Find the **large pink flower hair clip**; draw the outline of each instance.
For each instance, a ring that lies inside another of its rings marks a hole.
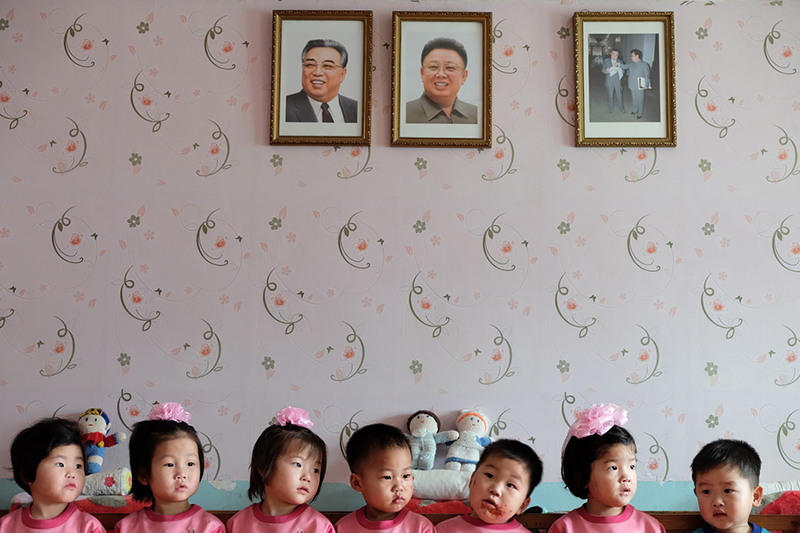
[[[155,405],[151,410],[148,416],[149,420],[165,420],[177,422],[183,422],[188,424],[191,420],[191,414],[184,410],[180,403],[173,402],[161,404]]]
[[[301,408],[286,406],[277,413],[275,417],[276,423],[282,427],[290,424],[311,430],[313,428],[313,424],[307,412]]]
[[[562,447],[562,457],[568,443],[573,436],[580,439],[590,435],[603,435],[607,432],[614,426],[622,426],[628,422],[626,410],[614,404],[608,404],[595,404],[590,408],[582,411],[570,427]]]

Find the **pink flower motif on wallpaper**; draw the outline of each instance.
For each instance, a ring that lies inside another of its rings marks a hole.
[[[662,310],[663,310],[664,306],[665,305],[663,301],[659,300],[656,300],[654,303],[654,308],[659,311]]]
[[[580,306],[575,298],[568,298],[564,303],[564,308],[570,313],[574,314],[580,310]]]
[[[627,294],[625,293],[620,293],[619,298],[621,301],[625,301],[627,298]]]
[[[149,76],[153,78],[158,76],[159,72],[157,68],[154,67],[149,70]]]
[[[73,233],[68,240],[67,245],[71,248],[76,248],[80,247],[83,243],[83,234]]]
[[[436,270],[432,269],[427,272],[427,277],[432,280],[436,278],[437,274]]]
[[[520,108],[520,104],[518,101],[514,100],[509,104],[511,109],[515,111],[519,109]]]
[[[514,250],[514,243],[511,241],[503,241],[498,247],[498,253],[503,256],[507,256],[511,254]]]
[[[146,300],[144,296],[141,292],[137,290],[129,294],[128,298],[135,307],[139,307],[145,304]]]
[[[77,291],[73,296],[74,300],[77,302],[82,302],[84,299],[84,293],[80,291]]]
[[[361,256],[365,255],[369,248],[369,240],[360,238],[353,244],[353,252],[357,255]]]
[[[13,39],[14,43],[21,43],[23,40],[23,34],[22,34],[18,32],[13,35]]]
[[[792,242],[792,243],[789,248],[789,253],[793,255],[797,255],[800,254],[800,243],[796,242]]]
[[[139,267],[139,271],[140,273],[145,274],[149,271],[149,265],[145,264],[141,264]]]
[[[477,291],[475,291],[472,296],[474,300],[480,300],[481,298],[481,293]]]
[[[372,298],[368,297],[364,297],[361,302],[363,307],[367,308],[371,307],[373,302]]]
[[[201,95],[201,91],[199,89],[195,89],[193,92],[193,94],[195,97],[199,97]]]
[[[141,409],[136,405],[132,405],[128,407],[128,413],[132,418],[136,418],[140,416],[141,412]]]
[[[229,411],[228,407],[224,406],[220,406],[218,410],[218,413],[220,417],[226,417],[229,412]]]
[[[224,54],[230,54],[234,52],[235,47],[233,43],[229,41],[224,41],[220,47],[220,51]]]
[[[435,247],[440,245],[442,241],[441,237],[437,235],[435,235],[431,237],[430,241],[431,245]]]
[[[575,239],[575,243],[577,247],[581,247],[585,246],[586,242],[585,238],[581,236],[579,236]]]
[[[153,44],[156,46],[161,46],[164,42],[164,41],[163,37],[159,35],[153,38]]]
[[[792,364],[796,362],[797,360],[797,352],[794,350],[787,350],[785,358],[785,362],[788,364]]]
[[[282,309],[286,309],[289,307],[289,303],[287,299],[281,294],[275,294],[271,299],[272,304],[277,308]]]
[[[78,143],[74,140],[71,139],[66,142],[63,152],[66,155],[71,155],[77,152],[79,147]]]
[[[767,293],[766,295],[765,293],[764,299],[767,301],[771,301],[773,299],[773,295],[771,293]]]
[[[570,112],[575,112],[576,110],[576,105],[574,100],[568,100],[566,103],[566,109]]]
[[[712,75],[712,81],[716,83],[718,83],[721,79],[721,78],[719,74],[716,74]]]
[[[86,95],[85,100],[87,104],[93,104],[95,101],[95,95],[94,95],[90,93]]]
[[[492,155],[493,159],[497,161],[501,160],[505,157],[506,153],[504,149],[502,147],[498,147],[493,150]]]
[[[348,157],[352,159],[355,159],[361,156],[362,151],[361,147],[353,147],[351,148],[350,148],[348,153]]]
[[[643,253],[647,256],[656,256],[659,250],[659,246],[657,242],[648,241],[643,248]]]
[[[582,276],[582,272],[579,270],[575,270],[572,275],[573,279],[578,280],[580,280]]]
[[[723,436],[724,439],[733,439],[735,438],[735,434],[734,433],[730,431],[726,431]]]
[[[207,151],[209,157],[215,157],[219,155],[222,149],[221,148],[220,144],[215,142],[211,142]]]
[[[50,354],[56,357],[59,357],[66,353],[67,345],[64,341],[58,340],[54,344]]]
[[[226,247],[228,242],[228,238],[224,236],[217,236],[214,241],[213,243],[213,247],[218,250],[222,250]]]
[[[508,45],[505,45],[501,52],[501,54],[505,57],[511,57],[514,55],[515,51],[515,46],[510,45],[506,44]]]
[[[59,94],[60,92],[60,88],[57,86],[53,86],[51,89],[51,93],[55,95]]]
[[[494,349],[493,349],[491,354],[489,358],[491,362],[496,363],[500,363],[503,359],[503,355],[502,351],[496,348]]]
[[[647,159],[648,155],[647,151],[645,149],[639,148],[641,149],[638,149],[635,157],[640,161]]]
[[[434,305],[432,300],[427,297],[424,297],[418,301],[418,304],[420,308],[424,311],[432,311],[435,309],[435,305]]]
[[[229,303],[230,299],[229,295],[225,294],[222,294],[219,299],[219,300],[222,305],[226,305]]]
[[[718,275],[718,279],[721,281],[725,281],[726,280],[728,275],[727,274],[725,271],[721,271]]]
[[[210,356],[213,352],[213,344],[207,343],[202,343],[199,349],[198,350],[198,355],[201,357],[206,358]]]
[[[6,104],[11,103],[12,99],[10,95],[7,91],[3,91],[1,92],[0,93],[0,103],[2,104]]]
[[[722,51],[723,47],[723,43],[719,42],[721,41],[716,41],[713,46],[714,50],[718,52]]]
[[[800,439],[798,439],[795,444],[795,448],[799,451],[800,451]]]
[[[4,239],[9,237],[10,235],[10,231],[8,228],[4,227],[1,229],[0,230],[0,238]]]
[[[236,97],[232,96],[231,96],[227,99],[227,104],[232,107],[237,105],[238,100]]]
[[[40,284],[39,288],[40,292],[46,292],[48,288],[47,284]]]
[[[184,293],[188,295],[192,294],[194,291],[194,289],[190,286],[186,286],[184,289]]]
[[[800,111],[800,101],[793,101],[792,104],[792,109],[795,111]]]
[[[347,345],[348,346],[345,346],[342,352],[342,358],[346,361],[352,360],[356,355],[355,347],[351,346]]]
[[[516,310],[518,307],[519,303],[517,300],[513,299],[512,299],[508,302],[508,306],[510,310]]]
[[[292,270],[289,266],[284,266],[281,270],[282,275],[285,277],[289,276],[291,274]]]
[[[720,246],[723,248],[728,248],[730,245],[730,240],[727,238],[722,238],[720,241]]]
[[[0,271],[2,271],[3,267],[4,266],[2,262],[0,262]]]
[[[793,47],[787,45],[783,47],[780,53],[781,56],[786,59],[791,58],[793,55]]]
[[[712,113],[716,112],[718,108],[716,103],[712,100],[709,100],[706,104],[705,106],[707,110],[707,111]]]
[[[86,38],[88,39],[84,39],[80,46],[80,49],[85,52],[88,52],[92,50],[94,46],[94,39],[90,39]]]
[[[147,108],[151,108],[156,106],[156,102],[154,98],[151,94],[145,94],[139,97],[139,101],[142,106]]]
[[[654,457],[650,457],[649,461],[648,462],[648,469],[652,471],[658,470],[659,466],[659,461]]]
[[[712,309],[717,313],[721,313],[725,311],[726,307],[724,303],[721,299],[717,298],[712,303]]]
[[[646,349],[640,349],[639,353],[637,357],[638,360],[643,363],[647,362],[650,358],[650,354],[648,350]]]
[[[777,155],[777,159],[780,161],[785,161],[790,157],[786,149],[780,148],[778,151]]]
[[[155,237],[155,233],[153,230],[149,229],[145,231],[144,236],[145,240],[150,241],[154,239]]]
[[[210,470],[211,465],[211,461],[210,457],[206,456],[204,456],[204,469],[206,470]]]
[[[673,414],[673,409],[670,407],[667,406],[663,408],[662,413],[665,418],[668,418],[672,416]]]
[[[16,73],[17,68],[15,65],[11,65],[8,67],[8,71],[11,75],[12,74]]]
[[[326,293],[327,296],[331,298],[335,296],[335,290],[333,289],[328,289]]]

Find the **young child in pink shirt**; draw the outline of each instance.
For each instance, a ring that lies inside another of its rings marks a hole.
[[[10,452],[14,477],[18,485],[32,496],[33,503],[29,506],[15,510],[0,519],[0,533],[104,533],[105,529],[96,518],[78,509],[73,502],[81,493],[85,482],[84,464],[85,460],[78,423],[69,420],[54,418],[42,420],[17,434],[12,443]]]
[[[535,486],[541,481],[543,466],[539,456],[527,445],[516,440],[502,439],[486,446],[470,479],[469,486],[469,503],[473,511],[471,515],[464,515],[447,520],[435,526],[437,533],[481,533],[489,531],[499,531],[527,533],[528,529],[515,520],[514,516],[523,512],[530,502],[530,496]]]
[[[115,533],[183,533],[190,531],[197,533],[224,533],[224,525],[219,519],[195,505],[189,504],[189,498],[197,491],[204,469],[203,447],[194,428],[190,424],[191,416],[178,402],[155,405],[148,415],[149,420],[138,422],[134,427],[129,444],[129,451],[132,475],[132,492],[134,500],[153,503],[151,507],[134,512],[118,522],[115,528]]]
[[[325,442],[311,431],[313,424],[305,410],[286,406],[275,417],[276,423],[263,431],[254,445],[250,467],[250,484],[248,495],[251,499],[260,499],[261,503],[255,503],[235,514],[226,524],[228,533],[262,532],[279,533],[334,533],[333,527],[326,517],[308,505],[318,494],[325,475],[327,459]]]
[[[405,508],[413,493],[412,457],[410,443],[399,429],[385,424],[372,424],[361,428],[354,432],[346,446],[346,458],[351,471],[350,486],[363,495],[366,505],[340,519],[336,524],[336,531],[340,533],[356,533],[372,531],[382,531],[386,533],[436,533],[432,523],[426,518]]]
[[[562,452],[562,477],[567,487],[576,497],[588,500],[585,505],[568,513],[557,520],[548,531],[552,533],[621,533],[635,531],[639,533],[664,533],[665,529],[660,522],[650,516],[635,509],[629,504],[637,489],[636,458],[636,444],[630,433],[621,426],[627,422],[626,410],[612,404],[596,404],[582,412],[570,428]]]

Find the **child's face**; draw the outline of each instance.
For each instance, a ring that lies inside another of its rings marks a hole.
[[[524,512],[530,501],[527,492],[530,479],[529,473],[522,463],[516,460],[496,455],[487,457],[471,476],[469,487],[469,502],[474,516],[489,524],[498,524],[508,522],[514,515]]]
[[[164,441],[156,446],[151,463],[149,479],[139,479],[143,484],[149,485],[154,497],[154,511],[160,514],[177,514],[186,510],[190,507],[188,500],[197,490],[200,482],[200,469],[198,447],[195,441],[187,435],[177,438]]]
[[[80,447],[74,444],[55,447],[47,457],[42,460],[37,467],[35,480],[29,484],[34,506],[41,506],[59,504],[67,504],[73,501],[81,494],[85,480],[83,455]]]
[[[359,473],[352,473],[350,477],[350,483],[353,489],[362,494],[365,500],[366,506],[365,512],[368,519],[374,521],[391,520],[405,507],[412,495],[413,488],[412,460],[410,451],[406,448],[392,448],[372,454],[362,465]]]
[[[713,527],[714,531],[729,533],[749,532],[748,519],[753,505],[759,505],[764,491],[761,486],[751,487],[749,481],[742,476],[739,470],[722,466],[696,476],[695,487],[694,491],[697,497],[701,515],[706,522]]]
[[[590,479],[587,487],[589,493],[586,510],[592,514],[600,516],[614,516],[620,514],[625,506],[629,504],[636,491],[637,485],[636,460],[634,447],[621,444],[615,444],[610,447],[592,463]]]
[[[272,472],[264,487],[265,497],[262,509],[266,507],[267,514],[283,515],[292,511],[298,506],[311,500],[316,494],[320,484],[321,466],[321,461],[319,456],[313,453],[310,446],[302,446],[296,443],[290,443],[282,455],[277,459]]]

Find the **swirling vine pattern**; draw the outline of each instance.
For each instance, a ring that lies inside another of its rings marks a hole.
[[[217,256],[215,257],[206,252],[203,246],[201,238],[201,233],[207,235],[209,230],[215,228],[216,222],[210,217],[220,209],[216,209],[210,213],[205,220],[198,228],[196,235],[196,246],[202,258],[212,266],[223,267],[229,264],[229,260],[219,261],[222,256],[222,252]]]
[[[516,265],[513,264],[509,267],[505,266],[510,262],[510,258],[503,261],[499,261],[493,257],[488,249],[488,242],[501,232],[501,227],[496,222],[503,214],[497,216],[483,233],[482,244],[484,254],[490,265],[499,270],[509,272],[516,269]]]
[[[227,163],[230,155],[230,143],[228,137],[222,131],[219,125],[211,119],[210,121],[217,127],[217,131],[212,133],[212,140],[218,141],[224,138],[225,148],[225,158],[221,165],[217,162],[215,162],[215,169],[208,173],[203,173],[199,170],[196,171],[196,174],[201,177],[209,177],[223,170],[231,169],[232,165],[233,164]]]
[[[76,206],[72,206],[63,213],[61,218],[55,223],[51,232],[51,242],[55,252],[59,258],[68,263],[74,264],[78,264],[84,261],[84,257],[81,257],[76,260],[74,258],[78,255],[78,250],[71,254],[68,253],[61,249],[56,238],[56,231],[61,232],[71,224],[71,219],[66,216],[69,211]]]
[[[412,282],[412,286],[408,298],[409,307],[414,318],[423,325],[428,327],[433,328],[432,337],[437,338],[441,333],[443,327],[447,325],[450,321],[450,317],[444,317],[444,320],[437,324],[427,319],[427,315],[424,319],[416,313],[413,302],[413,295],[420,295],[424,292],[422,286],[417,285],[416,281],[420,274],[419,272]]]
[[[645,336],[640,339],[640,346],[645,347],[652,344],[655,351],[655,360],[652,371],[639,381],[632,380],[630,377],[625,380],[630,384],[637,385],[645,382],[654,377],[659,377],[664,373],[658,369],[660,358],[660,351],[658,346],[654,339],[653,340],[648,331],[643,326],[636,325],[645,332]]]
[[[147,332],[152,325],[153,321],[157,320],[161,315],[160,311],[156,310],[153,316],[153,312],[146,317],[141,314],[138,309],[135,309],[135,314],[128,308],[125,302],[124,293],[125,289],[132,290],[135,286],[135,282],[127,277],[133,266],[131,266],[126,272],[123,281],[123,283],[120,289],[120,300],[124,310],[130,316],[136,320],[142,322],[142,332]]]
[[[20,119],[24,118],[27,114],[27,110],[22,110],[22,115],[14,116],[7,112],[4,107],[3,112],[4,113],[0,113],[0,117],[10,121],[9,126],[9,130],[15,129],[18,125]]]
[[[711,276],[710,273],[704,281],[703,290],[700,299],[701,309],[706,317],[713,325],[726,330],[726,339],[729,340],[735,335],[735,330],[743,324],[743,319],[737,318],[734,324],[727,324],[720,320],[719,322],[715,321],[709,314],[706,305],[704,297],[712,298],[715,294],[715,290],[711,287],[707,287],[707,282]]]
[[[655,258],[648,263],[643,261],[637,257],[632,248],[632,241],[638,240],[638,238],[646,233],[646,229],[641,224],[642,220],[649,215],[644,215],[639,219],[634,227],[629,231],[627,239],[627,248],[629,256],[634,264],[636,266],[642,270],[653,273],[661,270],[661,266],[658,265],[654,268],[650,268],[655,262]]]
[[[511,377],[516,373],[510,370],[513,358],[512,347],[508,340],[504,336],[500,329],[493,325],[492,326],[497,330],[498,334],[493,340],[494,345],[497,346],[506,345],[508,352],[508,363],[504,371],[498,371],[498,375],[493,381],[486,381],[482,378],[478,379],[479,383],[485,385],[491,385],[496,383],[507,377]]]
[[[363,166],[356,162],[356,169],[355,173],[346,175],[341,172],[337,172],[337,177],[341,179],[348,179],[353,178],[363,173],[367,173],[372,171],[373,167],[368,165],[371,157],[371,147],[366,145],[367,156]]]
[[[777,434],[777,445],[779,453],[781,457],[787,465],[796,470],[800,470],[800,461],[794,459],[785,451],[782,441],[782,437],[788,437],[790,432],[792,432],[796,429],[796,425],[795,421],[791,420],[791,417],[800,410],[800,409],[791,412],[778,429]]]
[[[94,60],[89,64],[86,63],[89,58],[79,58],[69,49],[68,40],[70,37],[75,38],[77,33],[79,33],[83,30],[83,26],[77,22],[87,13],[85,13],[76,18],[71,26],[66,30],[63,41],[63,46],[69,60],[76,65],[83,68],[92,68],[95,64]]]
[[[151,116],[150,111],[145,111],[144,115],[139,111],[135,103],[135,92],[145,92],[145,87],[143,83],[138,82],[138,79],[142,72],[141,70],[136,76],[130,94],[130,103],[135,113],[142,119],[149,123],[153,124],[151,131],[156,134],[161,128],[164,121],[168,120],[171,116],[169,112],[165,112],[165,113],[156,117]]]
[[[789,75],[797,74],[797,69],[795,68],[790,71],[791,65],[787,64],[786,66],[780,65],[771,58],[768,51],[768,45],[772,45],[781,38],[781,33],[775,28],[783,21],[781,20],[776,23],[772,28],[771,31],[766,34],[763,44],[763,49],[765,57],[770,67],[780,74]]]
[[[800,273],[800,268],[792,268],[800,266],[800,258],[794,262],[787,261],[778,251],[778,241],[782,241],[784,237],[789,235],[791,231],[784,223],[792,216],[790,215],[783,220],[780,225],[773,234],[772,239],[772,248],[773,254],[778,263],[785,269],[795,273]]]
[[[499,436],[501,431],[505,431],[507,428],[507,424],[502,418],[504,414],[511,409],[506,409],[497,417],[497,421],[492,424],[488,431],[487,435],[491,437],[492,435]]]
[[[266,284],[262,292],[262,302],[265,309],[271,318],[277,322],[286,326],[284,331],[287,336],[293,333],[296,324],[303,320],[304,317],[302,313],[293,316],[289,319],[284,318],[280,311],[276,315],[270,310],[267,299],[267,292],[277,292],[277,283],[270,281],[270,278],[275,269],[272,269],[268,275],[266,280]]]
[[[624,179],[629,182],[639,182],[643,180],[652,175],[656,175],[660,173],[660,169],[655,169],[658,155],[657,147],[653,147],[653,162],[649,169],[647,169],[647,165],[645,163],[645,170],[644,174],[640,177],[636,177],[635,179],[628,174],[624,175]]]
[[[203,334],[203,339],[207,341],[216,340],[217,352],[216,360],[212,363],[206,365],[206,370],[202,374],[194,375],[188,371],[186,373],[187,377],[197,380],[206,376],[213,372],[218,372],[224,369],[222,366],[218,364],[221,358],[222,352],[222,345],[221,340],[218,335],[214,330],[210,323],[203,319],[200,319],[206,324],[208,328]]]
[[[346,340],[347,343],[353,343],[358,342],[360,349],[359,351],[361,356],[358,366],[351,371],[346,377],[338,378],[334,375],[329,376],[333,381],[340,382],[348,380],[357,375],[364,374],[368,371],[363,366],[366,356],[364,342],[349,323],[345,322],[343,323],[350,328],[351,332],[347,335]],[[351,367],[355,367],[354,363]]]
[[[576,127],[576,123],[568,120],[564,116],[561,112],[561,109],[559,103],[559,98],[567,98],[569,95],[569,90],[565,88],[562,88],[562,84],[566,77],[567,76],[563,76],[559,82],[558,89],[556,93],[555,102],[556,111],[563,122],[572,127]]]
[[[778,379],[773,380],[775,384],[781,387],[787,387],[791,385],[800,380],[800,375],[798,375],[796,368],[793,368],[793,373],[792,378],[783,383]],[[789,327],[784,325],[784,327],[790,331],[791,335],[787,340],[787,344],[790,348],[794,348],[798,344],[799,340],[795,332]]]
[[[560,308],[559,303],[559,296],[563,296],[565,297],[569,295],[569,289],[561,284],[562,280],[567,275],[564,273],[559,280],[557,289],[554,300],[556,309],[558,314],[564,322],[571,326],[579,329],[579,338],[583,338],[587,335],[590,328],[596,323],[596,317],[591,317],[589,322],[585,324],[581,324],[572,321],[565,317]]]
[[[15,312],[13,308],[12,309],[8,309],[7,314],[0,314],[0,329],[2,329],[6,323],[6,319],[10,318],[14,313]]]
[[[345,249],[343,240],[358,229],[358,227],[356,223],[352,221],[354,217],[360,213],[360,211],[355,213],[350,217],[345,225],[343,225],[338,234],[338,247],[340,255],[349,266],[359,269],[370,269],[371,263],[367,262],[363,265],[364,258],[356,259],[350,256]]]
[[[358,414],[362,412],[361,409],[353,414],[350,418],[348,422],[342,429],[339,433],[339,447],[343,458],[346,458],[344,438],[345,436],[350,437],[353,433],[359,429],[359,424],[353,420]]]
[[[649,448],[649,453],[655,455],[659,453],[659,452],[663,454],[665,463],[665,470],[664,475],[661,481],[666,481],[669,473],[669,458],[667,453],[665,449],[661,446],[656,438],[649,433],[645,432],[654,442]]]
[[[712,122],[705,118],[700,109],[699,101],[700,97],[704,99],[708,97],[708,90],[700,87],[705,77],[704,75],[698,83],[697,90],[695,97],[695,106],[697,113],[701,120],[711,127],[719,130],[719,139],[726,138],[729,128],[732,127],[737,121],[732,117],[729,122],[723,125],[719,124],[714,119]]]
[[[117,400],[116,409],[118,414],[117,418],[123,425],[128,431],[132,431],[132,427],[127,424],[123,415],[121,407],[122,402],[129,403],[132,399],[132,395],[123,389],[121,389],[119,398]]]
[[[574,395],[570,395],[565,392],[563,398],[561,402],[561,411],[562,419],[568,428],[571,426],[571,422],[568,419],[566,415],[566,405],[573,405],[576,403],[576,399]]]
[[[65,364],[63,358],[60,360],[58,369],[53,372],[49,373],[44,370],[40,370],[39,374],[45,377],[53,377],[67,370],[76,368],[77,364],[72,362],[75,354],[75,340],[74,336],[63,320],[58,317],[54,317],[63,325],[57,332],[58,338],[70,337],[68,342],[70,350],[69,358]]]
[[[800,174],[800,169],[797,169],[798,159],[798,153],[796,143],[789,137],[787,132],[781,127],[776,125],[776,127],[782,131],[783,135],[779,140],[779,145],[784,146],[790,144],[793,155],[793,163],[791,169],[788,170],[785,175],[777,179],[775,179],[770,176],[766,177],[767,181],[774,183],[777,183],[785,180],[791,176]]]
[[[492,65],[494,69],[503,74],[513,74],[519,70],[515,67],[509,70],[508,68],[511,66],[511,61],[504,65],[499,63],[493,57],[492,61]],[[496,24],[492,30],[492,42],[494,43],[503,36],[503,32],[499,28],[500,24],[506,20],[502,19]]]
[[[219,474],[221,466],[221,455],[217,447],[213,443],[208,435],[202,431],[198,431],[198,434],[202,435],[207,441],[202,447],[204,455],[208,456],[207,455],[213,451],[216,457],[216,470],[211,480],[216,480]]]
[[[506,135],[502,128],[495,126],[501,133],[495,139],[499,147],[507,142],[510,150],[510,157],[507,169],[504,162],[501,166],[500,174],[494,177],[490,177],[486,174],[481,175],[484,181],[495,181],[500,179],[507,175],[513,174],[517,172],[517,169],[513,167],[515,154],[514,150],[514,146],[510,139]]]
[[[213,41],[217,35],[221,35],[223,33],[223,29],[217,24],[226,16],[223,16],[216,20],[213,26],[206,32],[204,40],[204,48],[206,56],[214,67],[224,70],[232,70],[236,68],[236,64],[232,63],[228,66],[225,65],[230,61],[230,58],[226,58],[223,62],[212,55],[209,47],[210,41]]]
[[[51,168],[53,172],[59,174],[65,174],[79,167],[84,167],[88,165],[88,161],[84,161],[87,149],[87,142],[84,134],[76,122],[70,118],[66,117],[72,122],[74,126],[69,132],[69,136],[72,138],[81,137],[82,152],[76,163],[73,156],[73,165],[68,169],[62,171],[55,167]]]

